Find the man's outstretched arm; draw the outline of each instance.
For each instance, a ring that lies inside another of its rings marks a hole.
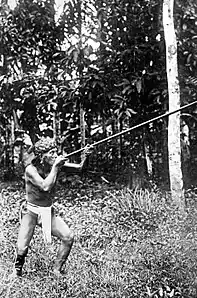
[[[67,161],[65,162],[63,166],[64,168],[68,168],[70,171],[79,172],[83,170],[83,169],[86,165],[88,156],[92,153],[93,147],[88,145],[84,148],[84,152],[83,157],[81,163],[71,163]]]

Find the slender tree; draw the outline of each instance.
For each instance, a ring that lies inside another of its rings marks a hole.
[[[78,29],[79,35],[78,50],[79,54],[80,52],[79,58],[79,62],[78,73],[80,80],[81,80],[83,73],[83,69],[82,65],[83,61],[81,60],[82,44],[82,6],[82,2],[81,0],[77,2],[78,18]],[[85,111],[84,111],[82,103],[80,103],[80,125],[81,143],[81,147],[84,147],[85,145]],[[83,158],[84,153],[82,151],[81,156]]]
[[[163,0],[163,18],[164,34],[166,46],[166,67],[168,83],[169,107],[169,111],[170,111],[180,108],[180,90],[178,77],[177,54],[177,45],[174,24],[173,10],[174,6],[174,0]],[[172,199],[177,202],[179,206],[183,206],[183,183],[181,165],[181,154],[180,131],[180,113],[176,113],[169,117],[168,126],[168,142],[169,164],[169,168],[170,184]]]

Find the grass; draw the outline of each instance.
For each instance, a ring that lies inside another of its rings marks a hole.
[[[52,268],[59,242],[55,238],[50,248],[44,245],[40,228],[36,229],[24,268],[24,278],[12,279],[13,262],[15,255],[15,248],[19,226],[18,217],[20,202],[24,197],[24,191],[19,184],[10,184],[1,184],[0,213],[0,297],[5,298],[50,297],[95,298],[154,297],[183,297],[188,298],[197,297],[197,282],[196,278],[197,268],[197,212],[195,194],[191,192],[187,195],[187,209],[185,214],[179,214],[171,203],[167,194],[163,194],[157,190],[151,191],[137,189],[133,191],[103,184],[90,183],[73,185],[65,191],[62,187],[58,189],[56,207],[61,215],[75,233],[75,242],[66,266],[67,275],[58,279],[52,274]]]

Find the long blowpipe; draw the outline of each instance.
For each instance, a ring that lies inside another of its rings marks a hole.
[[[97,146],[105,142],[107,142],[115,138],[127,133],[131,131],[139,128],[153,122],[176,113],[194,105],[197,104],[197,101],[195,101],[193,102],[188,104],[179,108],[179,109],[172,111],[168,112],[164,114],[151,119],[144,122],[136,125],[132,127],[117,133],[108,137],[98,141],[90,145],[93,146]],[[79,153],[83,151],[84,149],[85,148],[81,148],[77,150],[67,154],[66,157],[70,157],[71,156]]]

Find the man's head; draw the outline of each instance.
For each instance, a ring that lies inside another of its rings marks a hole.
[[[48,137],[42,137],[40,140],[35,143],[34,148],[34,152],[36,157],[40,157],[42,161],[44,161],[51,165],[52,165],[54,161],[57,156],[57,149],[55,144],[53,140],[54,139],[52,139]]]
[[[53,139],[49,137],[42,137],[40,140],[35,143],[34,148],[35,155],[38,156],[38,155],[40,156],[46,153],[52,149],[57,147],[56,146]]]

